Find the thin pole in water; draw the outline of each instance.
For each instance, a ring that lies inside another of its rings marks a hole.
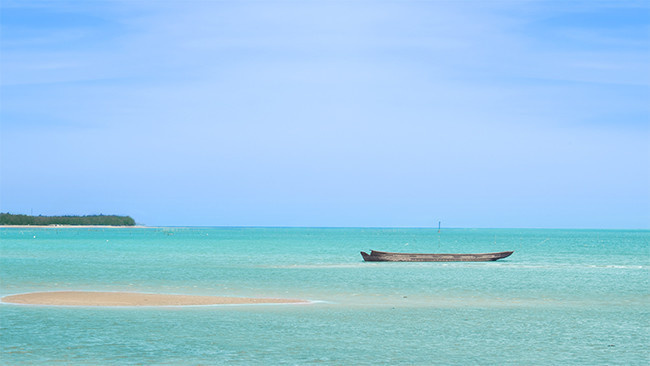
[[[440,233],[440,228],[441,222],[439,221],[438,233]]]

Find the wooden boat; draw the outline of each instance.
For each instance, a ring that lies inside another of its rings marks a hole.
[[[493,261],[510,256],[514,251],[510,251],[493,253],[453,254],[414,253],[400,253],[376,251],[372,250],[370,254],[362,251],[361,254],[365,262],[366,261],[382,261],[405,262],[435,262],[468,261],[474,262],[487,261]]]

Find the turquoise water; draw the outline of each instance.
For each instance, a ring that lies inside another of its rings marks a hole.
[[[255,305],[147,308],[48,307],[0,304],[0,361],[4,364],[340,364],[581,364],[638,365],[650,363],[650,231],[561,230],[449,229],[442,232],[426,229],[203,228],[91,229],[34,229],[4,228],[0,230],[0,291],[2,296],[35,291],[80,290],[149,292],[226,296],[299,298],[314,301],[308,305]],[[418,252],[484,252],[516,250],[512,256],[494,263],[364,263],[358,251],[372,250]]]

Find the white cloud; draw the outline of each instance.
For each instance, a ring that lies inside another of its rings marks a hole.
[[[260,200],[260,219],[272,214],[272,206],[290,200],[299,211],[309,207],[343,207],[350,201],[378,212],[362,224],[385,221],[387,212],[375,209],[383,202],[420,213],[425,205],[440,205],[439,209],[453,211],[459,202],[485,207],[508,203],[493,215],[513,220],[507,205],[524,210],[524,202],[532,202],[532,209],[551,213],[566,210],[561,219],[590,214],[582,205],[591,198],[619,214],[629,208],[633,199],[619,194],[620,202],[602,199],[613,191],[635,192],[642,203],[650,200],[639,184],[649,180],[637,168],[649,161],[644,149],[648,114],[648,79],[642,75],[649,48],[631,37],[622,50],[608,46],[595,47],[594,32],[578,34],[565,43],[549,44],[543,39],[552,29],[538,22],[556,11],[518,2],[477,3],[427,2],[382,3],[368,2],[267,3],[253,2],[167,2],[162,6],[141,2],[110,3],[108,28],[116,32],[110,37],[105,30],[82,34],[64,48],[65,37],[57,31],[46,47],[35,47],[33,41],[12,40],[3,57],[4,157],[17,157],[51,175],[55,172],[39,160],[45,150],[65,161],[78,160],[53,181],[61,188],[68,178],[104,187],[94,176],[137,181],[135,188],[120,184],[133,197],[153,186],[139,204],[153,207],[153,193],[210,192],[209,197],[189,196],[187,202],[206,200],[206,210],[220,202],[234,210],[238,202]],[[6,166],[8,188],[15,200],[26,199],[19,186],[30,174],[10,161]],[[320,224],[341,224],[332,210],[319,216],[331,220]],[[635,176],[633,181],[603,177],[602,169],[615,172],[615,177]],[[480,225],[480,217],[467,214],[466,225]],[[277,218],[310,225],[319,222],[286,217]],[[637,116],[624,128],[620,127],[621,116]],[[230,224],[249,224],[244,213]],[[532,222],[538,218],[532,211],[521,222]],[[595,216],[579,225],[602,222]],[[545,191],[546,202],[536,196]],[[404,223],[415,217],[405,214]],[[58,130],[55,140],[47,137]]]

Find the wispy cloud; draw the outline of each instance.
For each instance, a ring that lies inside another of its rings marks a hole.
[[[408,224],[429,210],[453,213],[461,225],[481,225],[486,209],[507,201],[494,217],[521,227],[542,219],[548,227],[567,221],[583,226],[602,224],[585,202],[592,200],[638,223],[649,216],[635,202],[650,203],[650,194],[642,186],[649,181],[647,144],[650,110],[648,22],[638,14],[648,13],[648,7],[638,2],[420,2],[367,2],[363,1],[269,2],[230,1],[162,2],[90,2],[79,8],[63,2],[4,3],[2,29],[3,168],[5,188],[4,205],[19,205],[21,183],[37,174],[24,171],[24,162],[57,177],[55,187],[71,183],[38,161],[44,151],[54,151],[63,162],[75,159],[67,176],[104,187],[93,175],[141,182],[132,187],[120,185],[130,199],[147,208],[154,204],[151,195],[178,195],[178,211],[195,210],[199,216],[218,206],[237,213],[226,224],[297,224],[350,225]],[[273,217],[273,207],[290,201],[297,212],[319,207],[318,220],[307,215]],[[151,214],[150,223],[171,223],[175,217]],[[336,218],[341,209],[356,211],[357,220]],[[396,217],[390,213],[394,206],[403,207],[405,213]],[[243,207],[260,212],[249,220]],[[23,164],[12,163],[20,150]],[[181,195],[177,191],[208,192]],[[538,213],[525,212],[528,203]],[[89,167],[94,161],[105,168]],[[603,176],[603,168],[615,175]]]

